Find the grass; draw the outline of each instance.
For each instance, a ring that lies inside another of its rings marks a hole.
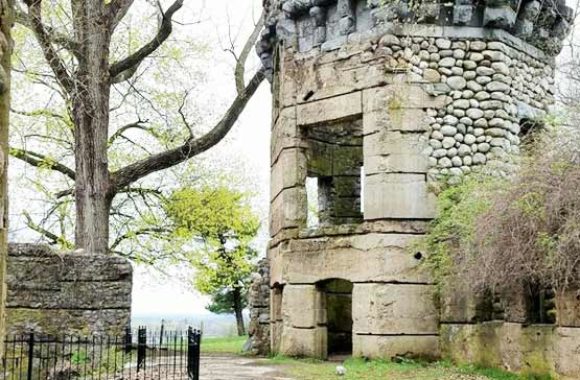
[[[244,344],[248,338],[247,336],[238,337],[237,335],[232,337],[203,337],[201,344],[201,352],[207,354],[239,354],[242,352],[242,348]]]
[[[347,370],[346,375],[340,378],[346,380],[374,380],[379,379],[402,380],[482,380],[486,379],[493,380],[543,380],[546,378],[525,376],[521,376],[495,369],[481,368],[473,366],[455,366],[448,362],[427,363],[412,361],[406,361],[399,363],[381,360],[368,361],[363,359],[355,358],[347,360],[344,364]],[[278,356],[271,359],[271,363],[284,367],[286,372],[298,380],[335,380],[339,378],[336,373],[337,363],[332,363],[310,359],[295,359]]]
[[[370,361],[359,358],[350,358],[344,364],[347,370],[346,376],[340,377],[341,380],[375,380],[379,379],[400,380],[517,380],[550,380],[550,376],[518,375],[497,369],[484,368],[472,365],[457,366],[447,361],[431,363],[409,360],[404,360],[398,363],[384,360],[374,360]],[[336,369],[337,363],[321,361],[314,359],[298,359],[281,356],[276,356],[269,359],[265,364],[276,366],[297,380],[337,380]],[[205,354],[242,354],[242,348],[248,337],[231,336],[233,337],[207,337],[202,339],[201,352]]]

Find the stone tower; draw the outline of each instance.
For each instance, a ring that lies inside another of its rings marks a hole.
[[[421,264],[425,253],[410,251],[410,242],[425,231],[427,224],[436,214],[435,199],[429,184],[441,175],[455,177],[492,163],[509,170],[509,155],[518,153],[521,139],[552,104],[554,91],[554,59],[570,29],[573,13],[561,0],[501,0],[440,2],[436,0],[411,1],[401,0],[263,0],[268,20],[257,50],[271,77],[274,100],[271,153],[271,217],[270,226],[271,348],[275,352],[324,358],[333,354],[351,353],[356,356],[389,358],[397,355],[440,356],[440,312],[434,296],[434,282]]]

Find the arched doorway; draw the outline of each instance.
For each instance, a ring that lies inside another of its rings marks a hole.
[[[349,281],[341,279],[331,279],[320,282],[317,286],[323,297],[323,301],[326,311],[327,347],[327,353],[328,357],[340,355],[352,355],[352,328],[353,324],[352,315],[352,296],[353,284]]]

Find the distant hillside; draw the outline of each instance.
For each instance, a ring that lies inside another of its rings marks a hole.
[[[231,336],[236,335],[235,315],[221,315],[209,313],[205,314],[166,314],[156,313],[154,314],[136,314],[132,315],[131,322],[133,328],[140,326],[145,326],[152,331],[159,331],[163,319],[166,331],[185,330],[189,326],[203,330],[205,336],[219,337],[224,336]],[[245,313],[245,320],[247,324],[249,316]]]

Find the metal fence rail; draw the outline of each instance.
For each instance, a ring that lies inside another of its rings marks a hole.
[[[79,336],[63,335],[59,336],[39,334],[32,332],[26,335],[10,336],[5,339],[4,356],[1,361],[0,376],[1,380],[128,380],[199,380],[201,332],[190,327],[185,331],[170,331],[148,332],[145,327],[139,327],[135,334],[129,329],[121,336]]]

